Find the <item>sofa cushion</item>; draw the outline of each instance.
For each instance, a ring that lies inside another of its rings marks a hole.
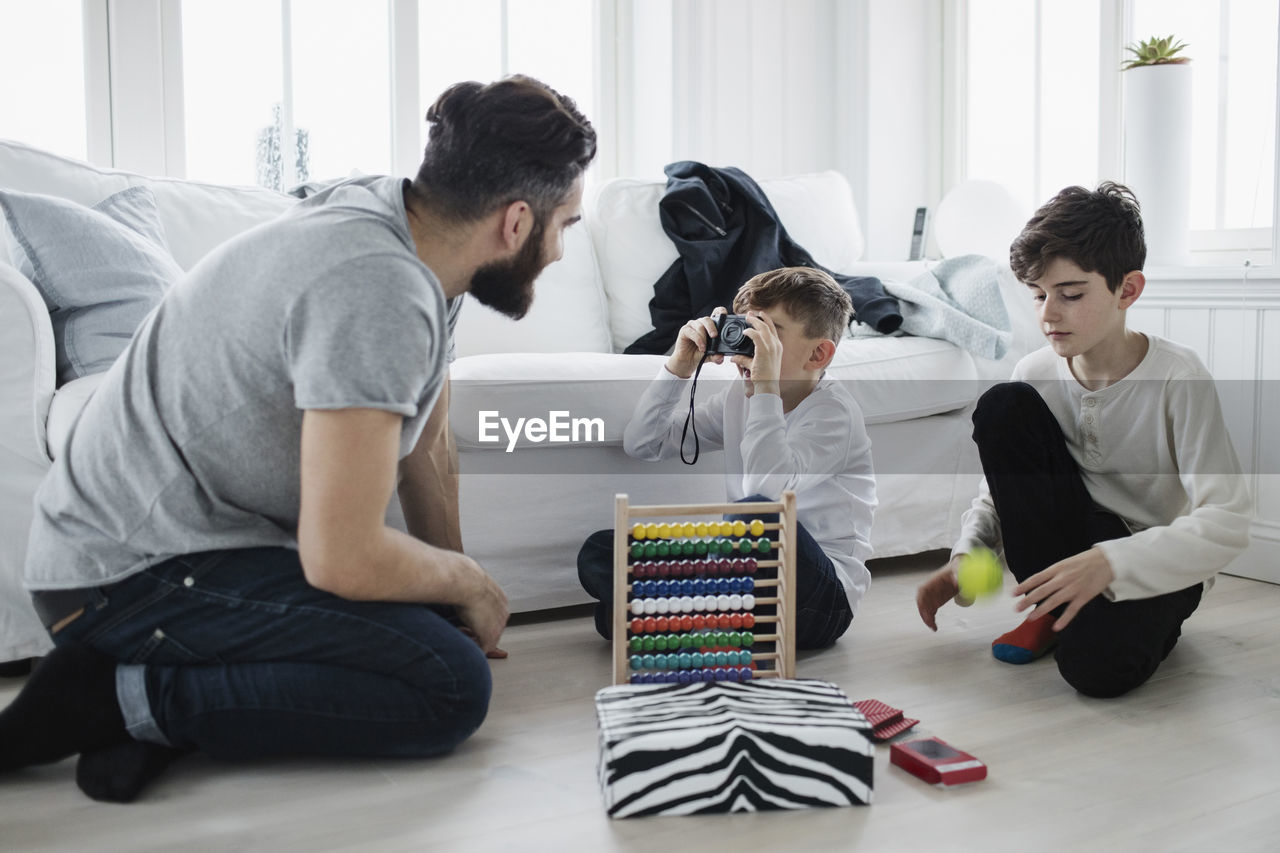
[[[514,321],[480,304],[468,295],[455,330],[454,342],[458,356],[494,353],[612,352],[612,346],[608,324],[607,307],[600,271],[589,235],[584,225],[578,223],[564,232],[564,255],[560,260],[549,265],[537,279],[533,304],[525,318]]]
[[[979,394],[979,374],[972,356],[952,343],[930,338],[881,336],[846,338],[839,343],[835,356],[827,371],[827,377],[849,383],[849,389],[861,407],[867,424],[891,423],[952,411],[968,406]]]
[[[64,452],[73,426],[81,411],[103,380],[105,373],[96,373],[74,380],[59,388],[55,394],[51,403],[46,424],[46,436],[47,452],[50,459],[56,459]]]
[[[653,328],[649,311],[655,282],[678,257],[674,246],[659,222],[658,204],[665,192],[666,182],[616,178],[603,185],[596,194],[589,223],[604,279],[614,348],[619,351]],[[861,255],[864,244],[850,186],[841,174],[830,171],[821,173],[758,181],[791,237],[819,263],[837,272],[848,272]]]
[[[586,353],[558,353],[513,357],[495,354],[461,358],[451,366],[451,422],[460,450],[508,451],[536,447],[569,447],[586,444],[618,447],[638,399],[666,361],[665,356]],[[888,423],[952,411],[967,406],[977,397],[979,378],[972,356],[947,342],[925,338],[881,337],[844,339],[826,376],[846,383],[862,409],[867,424]],[[738,375],[734,365],[707,363],[699,377],[698,396],[703,400]],[[545,435],[535,440],[519,427],[520,419],[540,419],[548,425]]]
[[[173,256],[183,269],[189,269],[208,252],[228,239],[250,228],[274,218],[297,203],[298,199],[275,191],[257,187],[236,187],[165,178],[138,179],[146,182],[154,192]]]
[[[0,188],[52,195],[78,202],[87,206],[133,184],[138,176],[126,172],[99,168],[84,162],[55,154],[14,141],[0,140]]]
[[[144,186],[126,188],[106,198],[92,208],[51,196],[0,190],[0,205],[17,246],[12,261],[34,283],[49,307],[54,334],[58,384],[107,369],[122,352],[145,316],[157,305],[170,285],[183,274],[168,252],[152,192]]]
[[[451,367],[450,419],[460,450],[506,450],[510,443],[498,420],[505,417],[513,426],[519,418],[549,419],[554,412],[566,412],[566,418],[602,419],[603,431],[581,432],[576,442],[531,441],[521,433],[515,448],[596,443],[618,446],[637,399],[665,361],[664,356],[600,353],[527,354],[519,358],[499,354],[477,355],[456,360]],[[487,431],[498,440],[481,440],[482,419],[495,426]]]
[[[0,187],[56,196],[90,206],[127,186],[146,185],[153,191],[172,256],[181,268],[188,269],[208,251],[241,231],[272,218],[297,202],[295,197],[257,187],[237,187],[202,183],[169,178],[151,178],[128,172],[100,167],[11,141],[0,140]]]

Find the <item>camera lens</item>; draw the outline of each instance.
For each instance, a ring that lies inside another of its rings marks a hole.
[[[738,346],[744,336],[743,330],[739,324],[732,322],[725,325],[723,332],[723,337],[726,344],[733,346]]]

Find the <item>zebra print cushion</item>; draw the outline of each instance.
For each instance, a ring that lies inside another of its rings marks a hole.
[[[869,804],[872,800],[874,747],[869,739],[870,725],[839,688],[826,681],[769,679],[742,683],[718,682],[683,685],[622,685],[604,688],[595,695],[600,737],[599,777],[610,817],[747,811]]]

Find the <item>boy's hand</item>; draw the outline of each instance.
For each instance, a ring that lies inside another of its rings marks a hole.
[[[1024,597],[1014,606],[1019,612],[1035,605],[1035,610],[1029,615],[1029,619],[1038,619],[1062,605],[1066,605],[1066,609],[1053,625],[1053,630],[1060,632],[1069,624],[1082,607],[1106,589],[1116,578],[1108,560],[1100,549],[1095,547],[1058,562],[1026,579],[1014,588],[1013,595]]]
[[[773,321],[759,311],[749,311],[744,315],[752,327],[744,330],[744,334],[753,341],[755,349],[754,356],[736,355],[730,360],[743,369],[747,398],[756,393],[780,395],[780,367],[782,347]]]
[[[680,330],[673,351],[666,364],[666,370],[682,379],[692,376],[712,338],[717,337],[716,316],[727,312],[723,307],[716,307],[710,316],[690,320]],[[723,354],[713,354],[707,360],[717,364],[722,363],[724,358]]]
[[[948,601],[955,597],[959,591],[957,572],[961,555],[956,555],[944,566],[936,571],[923,583],[918,587],[916,599],[917,607],[922,620],[931,630],[937,632],[936,612]]]

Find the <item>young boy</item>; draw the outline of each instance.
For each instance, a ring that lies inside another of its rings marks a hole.
[[[1144,683],[1177,642],[1183,621],[1194,611],[1215,574],[1248,545],[1250,501],[1209,372],[1189,348],[1126,328],[1126,311],[1143,292],[1146,249],[1138,202],[1128,188],[1106,181],[1095,191],[1070,186],[1039,209],[1011,246],[1011,269],[1030,289],[1048,346],[1023,358],[1014,369],[1013,382],[995,386],[980,399],[972,421],[985,479],[963,522],[950,562],[919,587],[916,600],[921,619],[936,632],[935,612],[952,596],[961,604],[956,577],[959,558],[977,546],[1003,547],[1006,562],[1016,579],[1017,611],[1035,607],[1022,625],[993,641],[993,656],[1008,663],[1028,663],[1057,646],[1056,659],[1063,678],[1083,695],[1117,697]]]
[[[729,501],[778,500],[785,489],[796,491],[798,544],[796,559],[797,592],[796,645],[800,648],[827,648],[845,632],[871,580],[863,561],[871,554],[868,538],[876,501],[870,447],[861,410],[843,384],[823,377],[851,315],[850,298],[827,273],[804,266],[765,272],[750,279],[735,295],[733,311],[746,316],[751,327],[745,333],[755,346],[754,356],[733,355],[739,374],[723,391],[695,402],[694,425],[702,445],[725,448],[725,484]],[[624,448],[630,456],[654,461],[679,454],[686,414],[689,382],[716,333],[716,309],[712,316],[693,319],[682,328],[667,363],[642,397],[624,434]],[[585,590],[598,600],[595,623],[602,636],[609,638],[612,594],[612,530],[593,533],[578,555],[579,575]],[[724,357],[716,353],[707,359],[720,364]]]

